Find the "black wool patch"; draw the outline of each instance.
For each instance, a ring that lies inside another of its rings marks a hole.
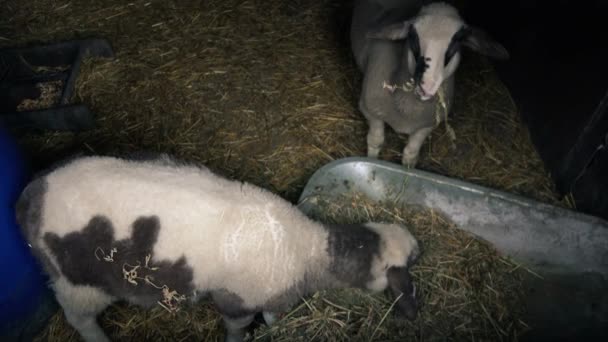
[[[155,216],[138,218],[132,225],[132,237],[115,241],[113,223],[104,216],[94,216],[81,231],[70,233],[61,238],[56,234],[47,231],[44,240],[54,255],[62,272],[69,281],[77,285],[87,285],[99,287],[112,296],[145,306],[149,306],[167,299],[168,293],[171,300],[165,303],[168,307],[175,303],[179,295],[190,295],[194,289],[192,282],[193,276],[192,268],[188,266],[184,256],[175,261],[153,261],[153,248],[157,240],[160,229],[159,219]],[[169,295],[176,290],[175,296]]]
[[[235,294],[224,289],[219,289],[211,292],[211,296],[220,313],[223,315],[234,319],[247,316],[253,314],[259,310],[251,310],[245,309],[243,299],[239,296]],[[253,286],[260,286],[258,284]]]
[[[414,80],[416,84],[421,84],[424,72],[429,68],[429,64],[427,62],[427,58],[421,54],[420,40],[417,32],[414,25],[411,25],[407,41],[416,63],[414,74]]]
[[[330,270],[338,280],[349,284],[356,287],[364,287],[372,278],[370,273],[373,257],[380,254],[380,236],[375,232],[362,225],[332,225],[327,227],[329,233],[328,240],[328,253],[331,258]]]

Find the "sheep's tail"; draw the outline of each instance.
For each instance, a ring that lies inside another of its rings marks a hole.
[[[42,210],[44,202],[44,194],[46,193],[47,185],[44,178],[38,178],[29,184],[22,192],[15,206],[16,212],[16,219],[22,234],[31,247],[37,247],[39,238],[42,216]]]

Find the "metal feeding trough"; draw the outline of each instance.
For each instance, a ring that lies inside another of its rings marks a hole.
[[[105,39],[83,39],[46,45],[21,48],[9,48],[0,50],[0,123],[13,127],[43,130],[60,130],[79,131],[94,128],[94,116],[84,104],[69,104],[83,58],[90,56],[110,58],[114,55],[110,45]]]
[[[383,201],[432,209],[442,213],[459,227],[493,244],[498,251],[509,256],[540,274],[544,279],[530,276],[524,283],[527,297],[528,320],[533,329],[526,336],[531,340],[576,337],[608,338],[608,222],[592,216],[534,201],[523,197],[414,169],[407,169],[400,165],[367,158],[346,158],[329,163],[317,171],[308,182],[299,200],[299,208],[307,214],[320,213],[324,210],[317,198],[338,201],[349,193],[363,194],[373,201]]]

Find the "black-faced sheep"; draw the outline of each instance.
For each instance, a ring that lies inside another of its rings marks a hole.
[[[367,136],[368,156],[376,158],[384,142],[384,125],[388,123],[396,132],[409,134],[409,140],[403,151],[402,163],[406,165],[415,166],[422,143],[438,123],[445,120],[452,107],[454,89],[454,74],[461,60],[460,47],[466,46],[482,54],[501,59],[509,58],[507,51],[481,30],[465,24],[455,8],[445,3],[433,3],[423,6],[421,0],[358,0],[355,6],[351,29],[352,49],[358,66],[364,75],[359,108],[368,121],[369,131]]]
[[[107,157],[83,157],[71,161],[32,181],[23,192],[17,204],[17,216],[24,235],[51,278],[51,285],[69,323],[88,341],[108,341],[95,317],[112,303],[121,300],[148,307],[157,303],[174,312],[187,300],[194,300],[204,294],[209,294],[224,318],[229,342],[241,340],[255,313],[263,312],[266,319],[273,320],[273,313],[285,311],[303,296],[322,289],[356,287],[379,291],[389,288],[400,298],[395,306],[411,319],[416,315],[415,289],[408,270],[419,254],[417,240],[402,226],[373,223],[345,226],[324,224],[311,220],[288,202],[269,192],[249,184],[223,179],[205,168],[178,163],[167,157],[139,161]]]

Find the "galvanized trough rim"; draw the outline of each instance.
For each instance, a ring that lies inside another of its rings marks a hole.
[[[318,169],[309,180],[300,197],[298,207],[307,214],[317,210],[315,197],[335,198],[349,192],[361,193],[376,201],[388,200],[410,205],[417,205],[436,210],[455,222],[458,227],[492,243],[499,251],[540,272],[574,273],[593,272],[608,276],[608,222],[596,217],[532,200],[527,198],[416,169],[407,169],[401,165],[364,157],[351,157],[333,161]]]

